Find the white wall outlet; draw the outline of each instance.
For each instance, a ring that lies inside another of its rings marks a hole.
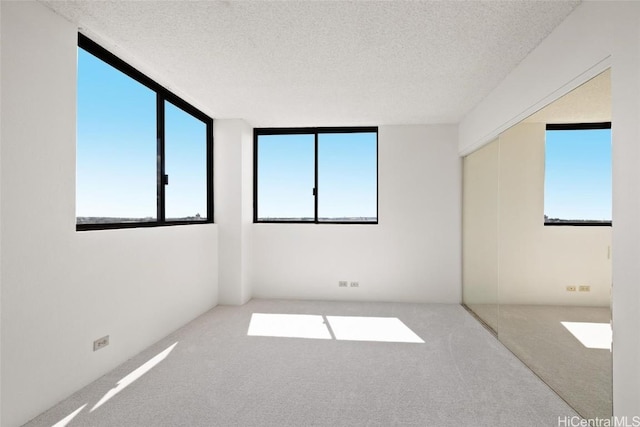
[[[580,293],[581,292],[590,292],[590,286],[588,285],[580,285],[578,289]]]
[[[359,287],[359,282],[355,281],[353,281],[350,283],[350,287]]]
[[[339,287],[346,287],[348,286],[348,282],[346,281],[339,281],[338,284]]]
[[[576,290],[576,286],[566,286],[566,291],[571,292],[575,292]]]
[[[108,335],[98,339],[93,342],[93,351],[96,351],[105,347],[109,345],[109,335]]]

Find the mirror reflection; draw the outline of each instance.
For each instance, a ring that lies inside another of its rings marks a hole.
[[[498,339],[526,364],[584,418],[607,418],[612,415],[610,297],[611,277],[611,117],[610,72],[606,71],[501,134],[499,138],[464,158],[463,225],[463,299],[466,306],[497,335]]]

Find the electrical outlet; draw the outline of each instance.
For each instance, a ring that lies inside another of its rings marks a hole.
[[[590,286],[588,285],[580,285],[578,289],[580,293],[581,292],[590,292]]]
[[[94,341],[93,344],[93,351],[96,351],[105,347],[109,345],[109,335],[108,335]]]
[[[348,282],[346,281],[339,281],[339,282],[338,286],[341,287],[346,287],[348,286]]]
[[[576,290],[576,286],[566,286],[566,291],[573,292],[577,291]]]
[[[350,287],[359,287],[359,282],[355,281],[353,281],[350,283]]]

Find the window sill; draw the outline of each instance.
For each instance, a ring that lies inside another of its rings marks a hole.
[[[573,222],[571,221],[564,222],[545,222],[543,226],[581,226],[610,227],[612,226],[612,221],[593,222],[587,221],[582,222],[578,221]]]

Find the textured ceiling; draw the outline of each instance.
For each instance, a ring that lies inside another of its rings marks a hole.
[[[612,112],[611,91],[611,70],[607,70],[588,81],[524,120],[526,122],[561,123],[578,123],[601,122],[611,121]]]
[[[42,1],[49,7],[78,25],[83,32],[133,64],[190,100],[215,118],[243,118],[255,126],[312,126],[426,123],[456,123],[485,96],[580,3],[578,1],[548,1],[313,1],[223,1],[184,2]]]

